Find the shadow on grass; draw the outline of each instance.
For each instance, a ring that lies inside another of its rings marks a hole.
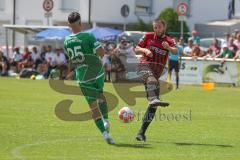
[[[182,146],[204,146],[219,147],[234,147],[232,145],[220,144],[209,144],[195,143],[189,142],[191,143],[181,142],[175,142],[174,144]]]
[[[118,147],[131,148],[141,148],[148,149],[153,148],[149,145],[151,144],[143,144],[145,143],[141,144],[130,144],[122,143],[118,143],[112,146]]]
[[[201,143],[187,142],[166,142],[152,141],[148,141],[151,142],[155,143],[170,144],[174,144],[180,146],[198,146],[213,147],[223,147],[221,148],[233,147],[232,145],[224,144],[207,144]]]

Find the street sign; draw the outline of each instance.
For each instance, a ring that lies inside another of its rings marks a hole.
[[[186,16],[187,14],[188,9],[189,7],[187,3],[181,2],[183,3],[179,3],[177,7],[177,12],[179,16]]]
[[[121,14],[124,18],[128,17],[129,13],[130,13],[130,9],[128,5],[124,4],[121,8]]]
[[[54,4],[53,0],[44,0],[43,5],[43,9],[47,12],[49,12],[53,9],[54,5]]]
[[[44,15],[46,18],[52,17],[52,12],[45,12]]]
[[[185,16],[179,16],[178,19],[178,21],[187,21],[187,17]]]

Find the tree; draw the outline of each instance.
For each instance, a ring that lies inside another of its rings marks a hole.
[[[167,25],[167,33],[172,34],[176,33],[177,32],[180,36],[181,26],[180,21],[178,21],[178,15],[176,11],[172,8],[167,8],[165,9],[160,13],[159,18],[165,21],[166,21]],[[183,26],[184,26],[183,32],[186,33],[190,32],[189,31],[189,29],[186,23],[184,22]]]
[[[138,22],[136,23],[131,23],[127,25],[127,30],[130,31],[142,31],[146,32],[154,30],[152,28],[152,23],[145,23],[142,19],[138,19]]]

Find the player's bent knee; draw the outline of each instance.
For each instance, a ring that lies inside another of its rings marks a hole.
[[[100,108],[96,107],[91,109],[92,111],[92,118],[95,120],[99,119],[100,117],[101,119],[101,114],[99,109]]]

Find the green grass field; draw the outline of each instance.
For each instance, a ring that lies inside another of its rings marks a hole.
[[[156,120],[151,125],[147,133],[147,142],[143,143],[135,141],[135,136],[141,124],[139,113],[144,112],[148,102],[143,98],[137,99],[137,104],[134,106],[129,106],[137,113],[135,119],[132,123],[126,124],[119,121],[117,114],[118,110],[126,104],[121,98],[117,107],[110,113],[111,123],[111,134],[117,143],[114,147],[106,144],[96,127],[93,121],[77,122],[71,122],[63,121],[57,118],[54,111],[56,103],[64,99],[74,99],[72,112],[79,113],[88,110],[87,104],[83,97],[61,94],[54,91],[50,88],[47,80],[39,81],[5,78],[0,78],[0,160],[10,160],[14,159],[25,160],[121,160],[155,160],[159,159],[170,160],[214,160],[240,160],[240,89],[219,87],[212,91],[206,91],[198,86],[182,86],[180,90],[173,91],[163,96],[164,100],[168,101],[172,104],[169,108],[161,109],[161,114],[168,115],[168,119],[161,117],[158,111]],[[116,95],[111,83],[107,83],[104,89]],[[172,119],[170,115],[183,115],[178,119]],[[144,87],[137,87],[138,91]]]

